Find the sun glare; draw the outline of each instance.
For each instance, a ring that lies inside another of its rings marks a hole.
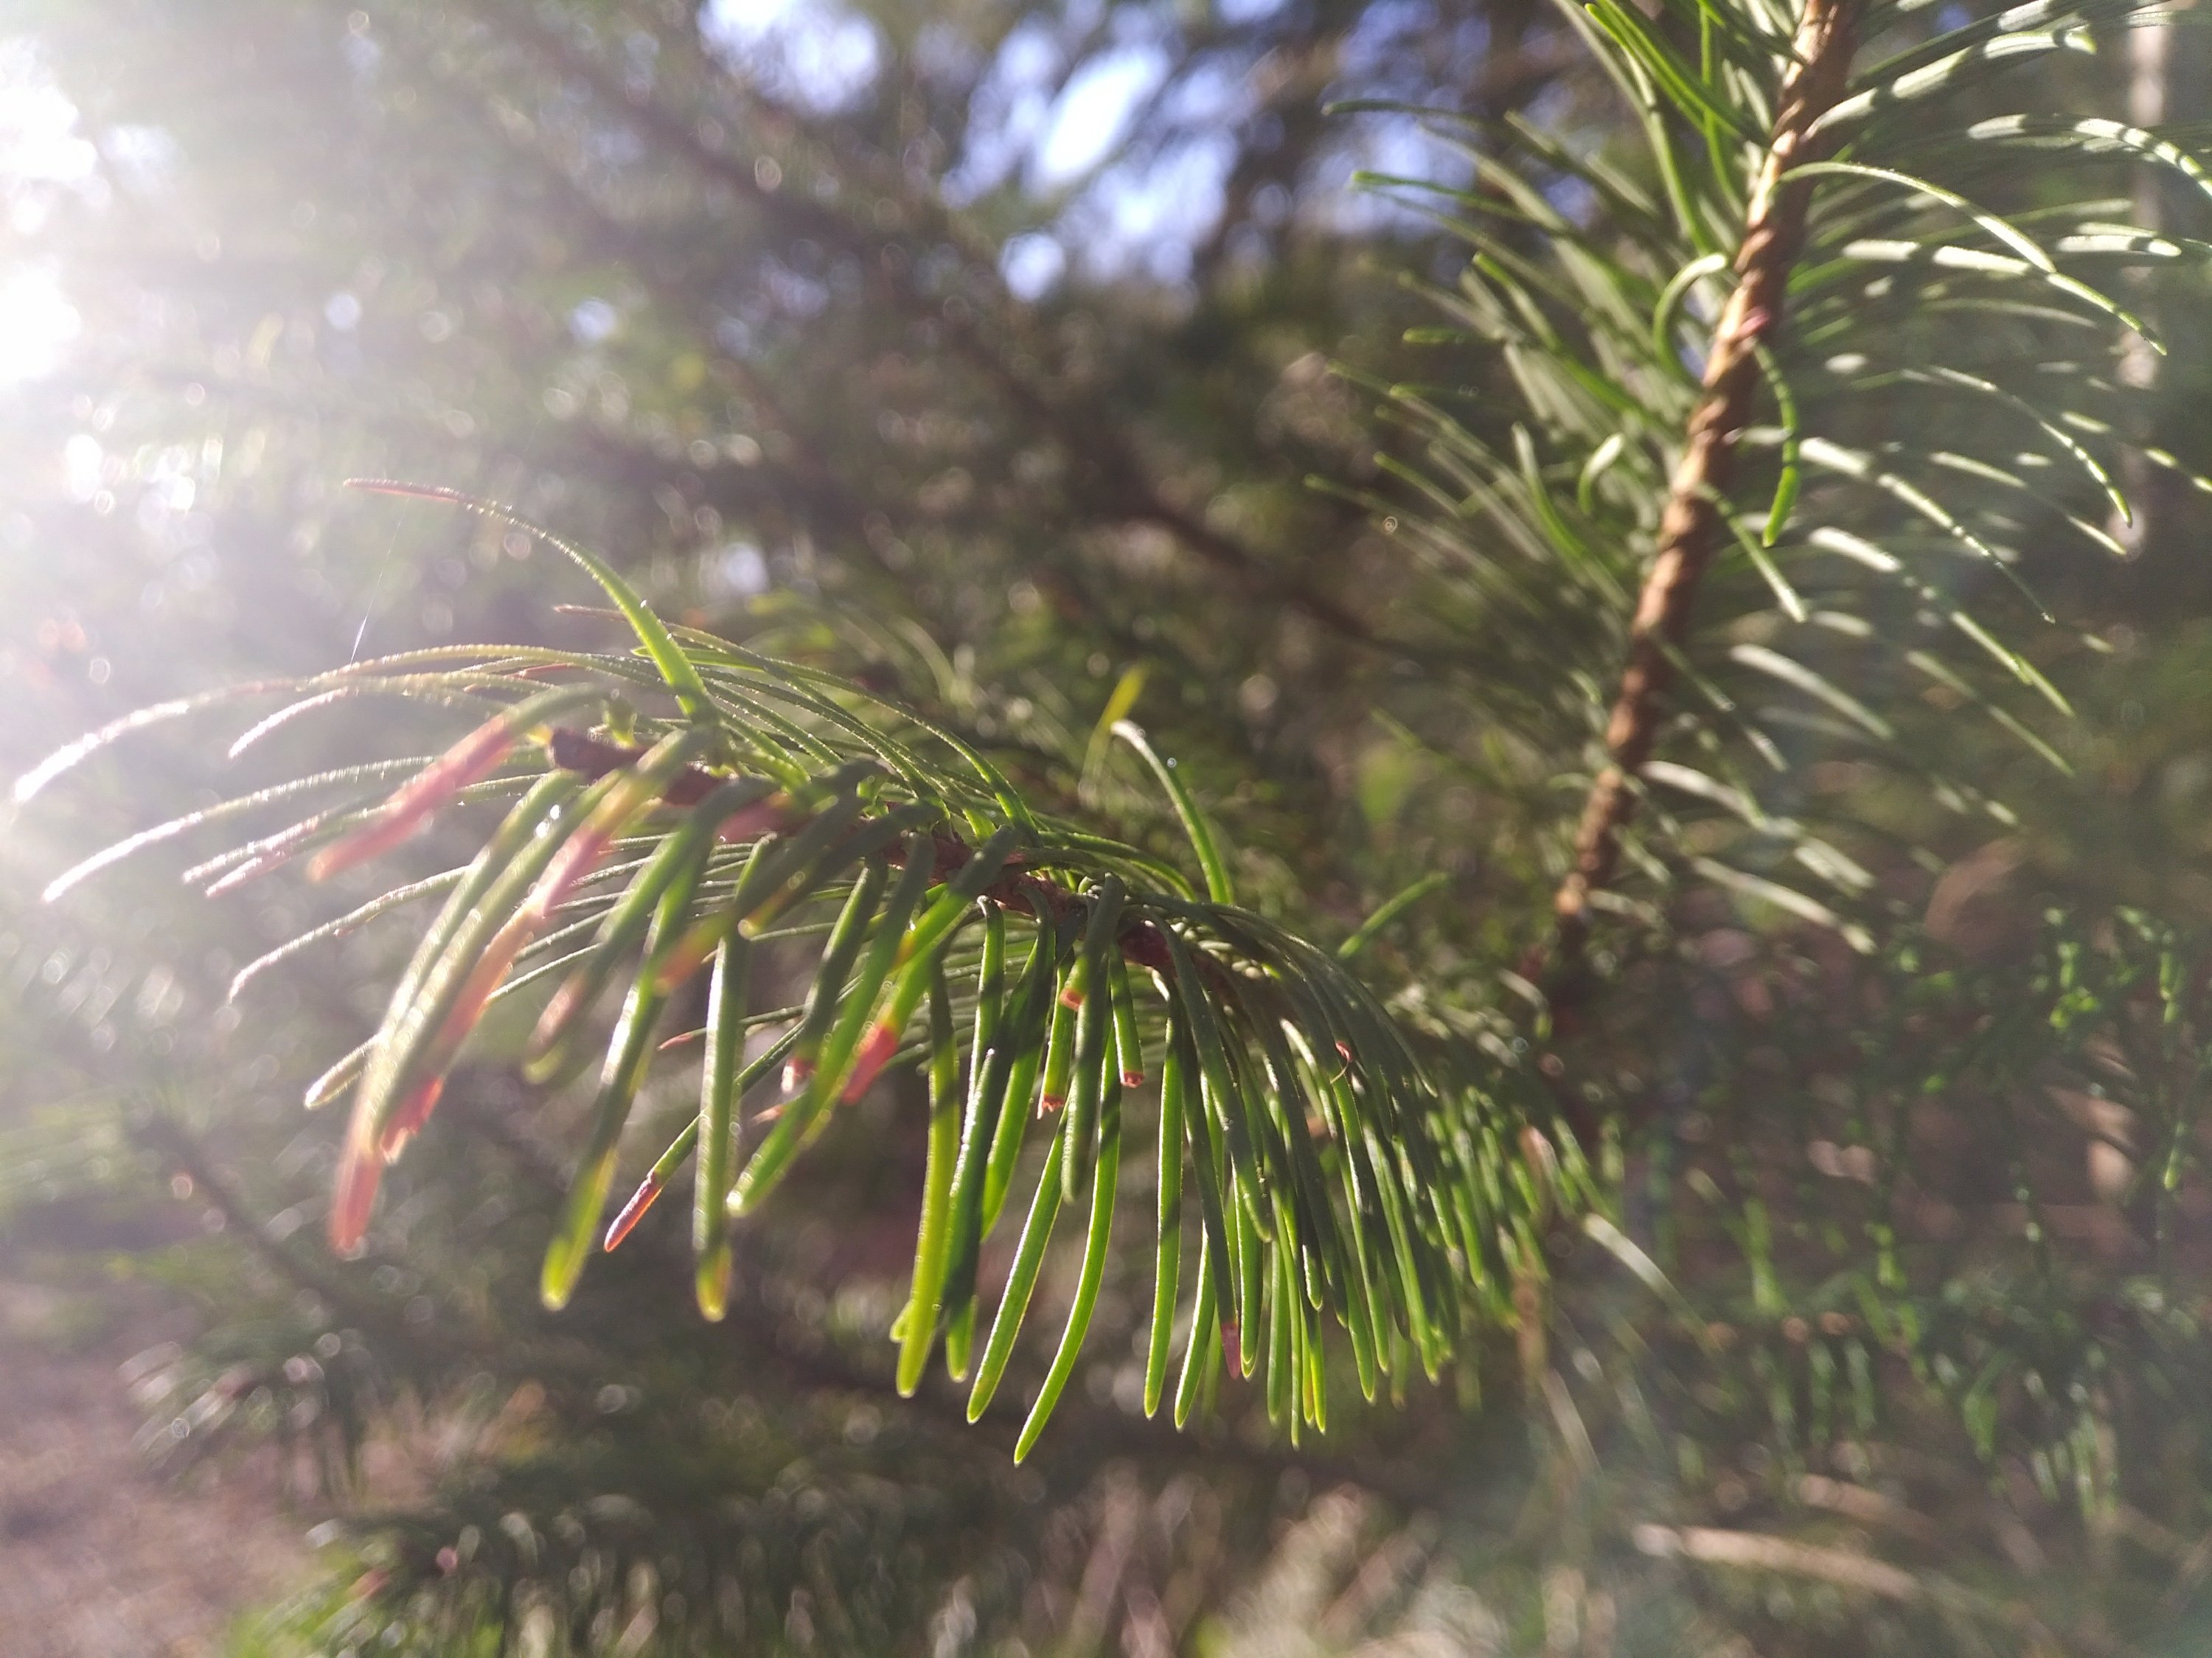
[[[50,273],[28,269],[0,276],[0,388],[9,387],[50,373],[58,364],[63,352],[81,331],[81,319]]]

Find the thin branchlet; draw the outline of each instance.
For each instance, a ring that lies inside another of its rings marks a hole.
[[[1632,616],[1626,660],[1605,730],[1607,761],[1586,797],[1575,841],[1573,865],[1554,896],[1553,971],[1572,965],[1587,938],[1592,895],[1609,886],[1618,871],[1623,834],[1638,808],[1638,774],[1651,754],[1662,720],[1674,654],[1688,627],[1701,582],[1725,536],[1724,507],[1742,436],[1752,422],[1761,379],[1757,352],[1781,325],[1790,277],[1803,246],[1814,181],[1790,171],[1816,156],[1824,142],[1814,129],[1846,87],[1855,46],[1853,0],[1807,0],[1793,42],[1793,61],[1784,76],[1766,153],[1748,202],[1743,234],[1732,264],[1739,281],[1717,319],[1683,452],[1671,479],[1655,555]]]
[[[1018,850],[1006,858],[1005,870],[981,890],[982,898],[1012,912],[1054,921],[1084,907],[1082,899],[1070,890],[1023,868],[1024,856]],[[613,743],[564,726],[550,732],[546,750],[554,767],[592,780],[635,765],[646,750]],[[1133,965],[1166,972],[1172,964],[1166,943],[1156,923],[1137,918],[1122,925],[1117,941],[1123,957]],[[700,804],[724,779],[696,765],[678,771],[659,795],[663,805],[679,809]],[[975,849],[961,839],[939,830],[929,836],[933,851],[933,885],[951,878],[975,855]],[[786,832],[796,830],[811,814],[793,805],[785,821],[767,820],[765,826]],[[902,865],[906,853],[896,840],[883,850],[885,861]]]

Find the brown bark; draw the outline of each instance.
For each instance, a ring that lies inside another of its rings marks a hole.
[[[1622,833],[1638,807],[1635,778],[1652,750],[1673,674],[1669,656],[1685,634],[1698,587],[1725,531],[1719,507],[1733,479],[1739,436],[1751,421],[1760,378],[1755,348],[1781,324],[1789,277],[1802,248],[1813,181],[1784,175],[1814,155],[1814,124],[1844,90],[1854,47],[1853,0],[1807,0],[1793,43],[1795,60],[1784,76],[1767,155],[1752,193],[1734,267],[1739,281],[1717,319],[1684,452],[1673,476],[1654,559],[1632,619],[1628,654],[1605,735],[1609,759],[1587,797],[1577,836],[1574,867],[1555,894],[1557,963],[1571,963],[1588,932],[1590,896],[1609,885],[1618,868]]]

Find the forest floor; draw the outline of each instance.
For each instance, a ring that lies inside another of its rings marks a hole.
[[[215,1658],[240,1615],[275,1600],[308,1576],[313,1554],[304,1534],[319,1515],[288,1498],[282,1470],[271,1454],[209,1461],[181,1475],[161,1474],[134,1443],[147,1413],[131,1400],[124,1367],[154,1344],[184,1334],[176,1313],[120,1290],[81,1297],[16,1279],[0,1260],[0,1372],[7,1406],[0,1415],[0,1622],[9,1658]]]

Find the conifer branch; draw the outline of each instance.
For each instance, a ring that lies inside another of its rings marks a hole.
[[[1793,43],[1793,62],[1784,76],[1767,155],[1755,183],[1733,268],[1739,278],[1716,324],[1684,451],[1671,480],[1655,558],[1640,592],[1632,625],[1627,659],[1608,720],[1605,739],[1609,758],[1586,799],[1576,838],[1574,866],[1555,895],[1556,965],[1572,963],[1587,935],[1590,896],[1610,884],[1619,865],[1621,835],[1638,808],[1637,777],[1654,747],[1673,671],[1671,659],[1685,634],[1699,586],[1723,533],[1723,503],[1735,471],[1739,440],[1752,419],[1760,380],[1757,349],[1781,324],[1790,276],[1803,242],[1813,180],[1789,176],[1792,168],[1814,157],[1819,118],[1841,97],[1850,70],[1855,36],[1852,0],[1807,0]]]
[[[763,185],[752,163],[702,139],[697,129],[650,95],[632,94],[609,67],[542,16],[520,8],[501,15],[501,27],[514,39],[586,87],[657,149],[721,186],[794,235],[812,238],[856,256],[882,301],[933,331],[998,393],[1063,449],[1101,519],[1158,529],[1249,595],[1295,610],[1347,641],[1373,648],[1384,646],[1371,625],[1336,598],[1295,574],[1274,568],[1261,553],[1203,520],[1171,498],[1139,453],[1136,441],[1097,401],[1065,385],[1067,377],[1027,367],[1006,343],[1012,338],[1048,360],[1051,349],[1032,325],[1029,308],[1006,289],[992,258],[934,194],[900,187],[890,175],[878,181],[909,221],[908,234],[962,252],[967,268],[988,294],[990,319],[983,325],[947,313],[937,301],[887,276],[881,254],[889,239],[797,192]],[[795,124],[793,118],[756,98],[750,100],[771,125]]]
[[[1024,869],[1024,856],[1018,851],[1006,858],[1003,872],[981,888],[978,897],[1018,914],[1057,923],[1082,910],[1085,902],[1069,889]],[[614,744],[568,727],[555,727],[549,735],[547,756],[553,767],[593,780],[635,766],[647,753],[643,748]],[[1161,972],[1171,969],[1172,959],[1162,930],[1152,921],[1130,920],[1119,930],[1115,941],[1125,959],[1133,965]],[[658,797],[664,805],[676,809],[696,807],[708,799],[721,780],[703,768],[693,765],[677,771]],[[929,834],[933,860],[932,884],[949,879],[976,857],[976,848],[955,835],[939,829]],[[805,827],[813,815],[794,806],[769,820],[777,833],[791,833]],[[886,863],[903,866],[905,853],[894,841],[881,852]],[[1222,981],[1221,970],[1209,960],[1200,958],[1199,969],[1212,981]]]

